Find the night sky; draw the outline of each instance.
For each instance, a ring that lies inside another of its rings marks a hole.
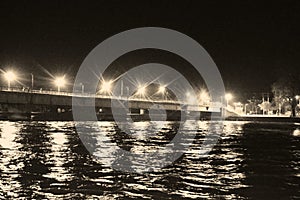
[[[170,28],[181,32],[195,39],[207,50],[216,63],[223,77],[226,88],[230,91],[243,93],[262,92],[268,92],[272,83],[285,73],[300,74],[299,62],[300,56],[300,1],[288,1],[263,3],[259,1],[228,1],[224,2],[206,1],[183,1],[179,2],[159,0],[161,1],[97,1],[93,2],[79,1],[0,1],[0,30],[1,34],[0,41],[0,68],[5,69],[12,66],[30,79],[30,73],[34,72],[39,82],[48,77],[44,69],[53,74],[67,73],[74,77],[76,72],[84,58],[94,47],[107,38],[122,31],[138,27],[151,26]]]

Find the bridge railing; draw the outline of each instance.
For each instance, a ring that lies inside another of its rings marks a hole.
[[[210,104],[202,105],[190,105],[182,101],[178,101],[167,99],[161,99],[157,100],[148,98],[140,98],[131,96],[131,97],[118,96],[110,95],[99,94],[87,93],[78,92],[78,93],[62,91],[46,90],[41,90],[43,89],[37,90],[33,90],[29,88],[19,87],[9,87],[11,88],[0,86],[0,91],[11,92],[29,93],[40,94],[60,95],[63,96],[81,97],[102,98],[111,99],[127,101],[129,100],[132,101],[140,101],[158,103],[165,103],[174,104],[185,105],[191,108],[192,107],[198,107],[199,110],[201,106],[202,107],[221,107],[219,102],[211,102]]]
[[[86,93],[78,92],[78,93],[62,91],[46,90],[41,90],[43,89],[37,90],[33,90],[29,88],[19,87],[9,87],[11,88],[0,86],[0,91],[11,92],[29,93],[42,94],[48,94],[55,95],[68,96],[85,97],[104,98],[110,99],[112,98],[120,100],[146,101],[148,102],[150,101],[155,102],[159,102],[178,103],[182,103],[182,102],[171,100],[166,99],[164,100],[156,100],[144,98],[132,97],[116,96],[112,95],[96,94],[90,93]]]

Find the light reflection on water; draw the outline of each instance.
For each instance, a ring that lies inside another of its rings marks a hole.
[[[199,158],[201,144],[212,122],[201,121],[197,123],[198,128],[189,131],[198,132],[194,142],[186,154],[176,161],[173,165],[166,167],[161,170],[144,174],[132,174],[115,171],[107,165],[101,164],[92,156],[88,152],[80,141],[72,122],[14,122],[0,121],[0,198],[7,199],[25,198],[32,199],[185,199],[197,199],[201,198],[210,199],[246,199],[250,198],[259,199],[272,199],[280,197],[284,199],[300,197],[299,192],[300,173],[299,169],[300,161],[299,133],[300,128],[299,124],[288,124],[236,122],[226,121],[218,143],[209,155]],[[112,122],[98,122],[93,126],[99,126],[109,137],[111,141],[117,143],[120,148],[142,154],[144,149],[149,150],[166,145],[174,137],[179,125],[175,122],[169,122],[162,124],[155,124],[155,122],[134,122],[131,127],[132,135],[125,134]],[[95,152],[99,151],[100,147],[108,149],[100,152],[108,159],[114,160],[109,150],[112,146],[95,132],[92,136],[91,143]],[[158,133],[146,134],[155,127],[159,127]]]

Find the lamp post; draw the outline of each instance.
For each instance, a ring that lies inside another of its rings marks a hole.
[[[248,104],[246,102],[244,106],[245,115],[247,115],[247,108]]]
[[[101,93],[110,94],[112,90],[112,85],[113,81],[112,80],[108,81],[103,80],[101,84],[101,87],[100,91]]]
[[[229,106],[228,107],[229,103],[229,102],[233,97],[231,93],[227,93],[226,95],[225,93],[225,97],[224,95],[226,102],[226,109],[223,110],[226,110],[226,114],[225,113],[224,111],[225,116],[224,114],[225,117],[227,113],[228,112]]]
[[[84,85],[85,84],[81,83],[81,89],[82,95],[84,92]]]
[[[126,86],[127,93],[127,97],[129,97],[130,93],[129,95],[129,88],[130,87]]]
[[[64,87],[66,83],[65,77],[63,76],[61,77],[59,77],[55,78],[54,82],[57,87],[57,91],[60,92],[61,91],[61,87]]]
[[[198,103],[201,103],[203,105],[208,105],[211,100],[210,99],[209,93],[205,90],[201,90],[199,97],[200,102]]]
[[[158,92],[162,94],[162,99],[165,100],[165,95],[166,87],[164,86],[160,86]]]
[[[17,78],[17,77],[13,71],[8,71],[4,73],[4,76],[7,81],[8,86],[8,90],[12,89],[11,88],[11,82],[16,80]]]
[[[121,99],[123,95],[123,89],[124,83],[123,85],[123,80],[121,80],[121,89],[120,87],[121,91]]]
[[[300,106],[300,95],[296,95],[295,97],[296,101],[296,107],[297,105]]]
[[[140,99],[144,94],[145,96],[146,91],[146,87],[144,86],[139,86],[138,91],[137,89],[137,94],[140,95]]]
[[[231,93],[227,93],[228,94],[225,94],[226,106],[228,109],[229,102],[233,97]]]
[[[31,90],[33,90],[34,86],[34,76],[32,72],[31,74]]]

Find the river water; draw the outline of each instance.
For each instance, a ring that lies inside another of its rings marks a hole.
[[[208,129],[215,122],[199,121],[197,128],[189,131],[197,133],[196,139],[188,151],[171,165],[156,171],[142,174],[117,171],[108,166],[101,163],[90,155],[82,143],[77,133],[73,122],[18,122],[0,121],[0,199],[296,199],[300,198],[300,124],[290,123],[262,123],[231,121],[224,122],[223,129],[218,142],[208,156],[200,157],[195,157],[195,153]],[[113,122],[94,122],[109,132],[111,137],[118,138],[118,145],[125,149],[130,146],[129,150],[135,146],[147,148],[147,145],[162,145],[175,134],[176,122],[167,122],[157,134],[153,134],[149,137],[145,137],[152,122],[134,122],[130,128],[140,136],[134,140],[122,136]]]

